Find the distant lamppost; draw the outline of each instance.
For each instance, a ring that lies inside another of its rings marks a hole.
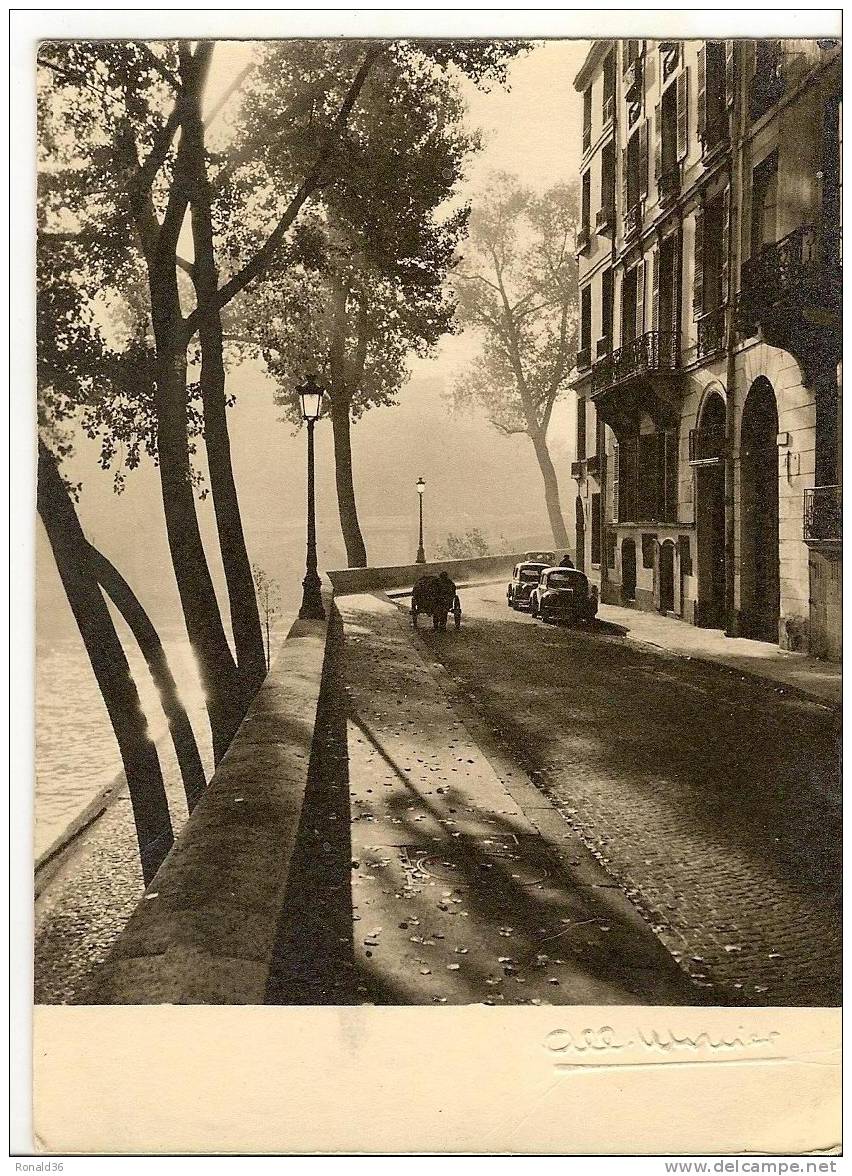
[[[425,487],[425,482],[421,476],[417,481],[416,486],[419,498],[419,544],[416,559],[416,563],[422,564],[426,562],[423,543],[423,498]]]
[[[324,389],[317,384],[313,375],[308,375],[305,384],[295,389],[300,399],[302,417],[307,425],[308,447],[307,480],[307,548],[306,573],[303,583],[303,597],[299,615],[299,619],[324,620],[325,614],[321,594],[321,582],[317,569],[314,478],[314,426],[321,413]]]

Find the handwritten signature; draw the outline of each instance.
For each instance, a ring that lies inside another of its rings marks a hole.
[[[553,1029],[545,1036],[544,1045],[549,1052],[560,1054],[572,1053],[581,1054],[619,1051],[635,1047],[664,1054],[710,1050],[718,1053],[758,1049],[773,1045],[780,1034],[776,1029],[764,1034],[746,1031],[741,1025],[736,1033],[714,1033],[703,1031],[697,1034],[679,1034],[670,1029],[663,1030],[638,1027],[632,1032],[620,1033],[609,1024],[595,1028],[588,1027],[577,1033],[563,1028]]]

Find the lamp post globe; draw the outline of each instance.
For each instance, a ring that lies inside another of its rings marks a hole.
[[[307,460],[307,547],[306,572],[303,582],[303,596],[299,614],[299,619],[324,620],[325,616],[321,593],[321,582],[317,569],[314,475],[314,427],[321,414],[323,397],[325,389],[317,383],[314,375],[308,375],[304,384],[295,389],[299,398],[302,417],[307,426],[308,451]]]
[[[420,476],[416,484],[419,502],[419,544],[415,563],[422,564],[426,562],[423,542],[423,499],[425,488],[425,480]]]

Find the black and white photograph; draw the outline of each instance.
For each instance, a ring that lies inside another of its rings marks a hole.
[[[549,1059],[568,1070],[589,1048],[685,1058],[707,1049],[762,1058],[779,1032],[767,1010],[835,1010],[841,1003],[842,41],[760,35],[708,39],[620,36],[613,12],[597,37],[562,36],[291,36],[282,12],[279,37],[236,39],[47,36],[32,47],[36,112],[35,381],[12,390],[29,401],[35,450],[34,1006],[185,1006],[378,1009],[472,1007],[537,1009]],[[729,1038],[677,1030],[679,1010],[731,1010]],[[633,1037],[617,1021],[564,1019],[574,1009],[632,1009]]]

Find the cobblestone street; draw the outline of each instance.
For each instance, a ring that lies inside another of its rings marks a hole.
[[[829,1005],[840,1002],[840,831],[839,720],[830,708],[798,697],[783,696],[772,686],[723,668],[623,640],[618,632],[547,627],[506,607],[502,584],[462,590],[465,619],[459,634],[422,630],[418,640],[449,673],[455,702],[480,719],[477,737],[486,754],[515,756],[652,925],[657,936],[714,1003]]]

